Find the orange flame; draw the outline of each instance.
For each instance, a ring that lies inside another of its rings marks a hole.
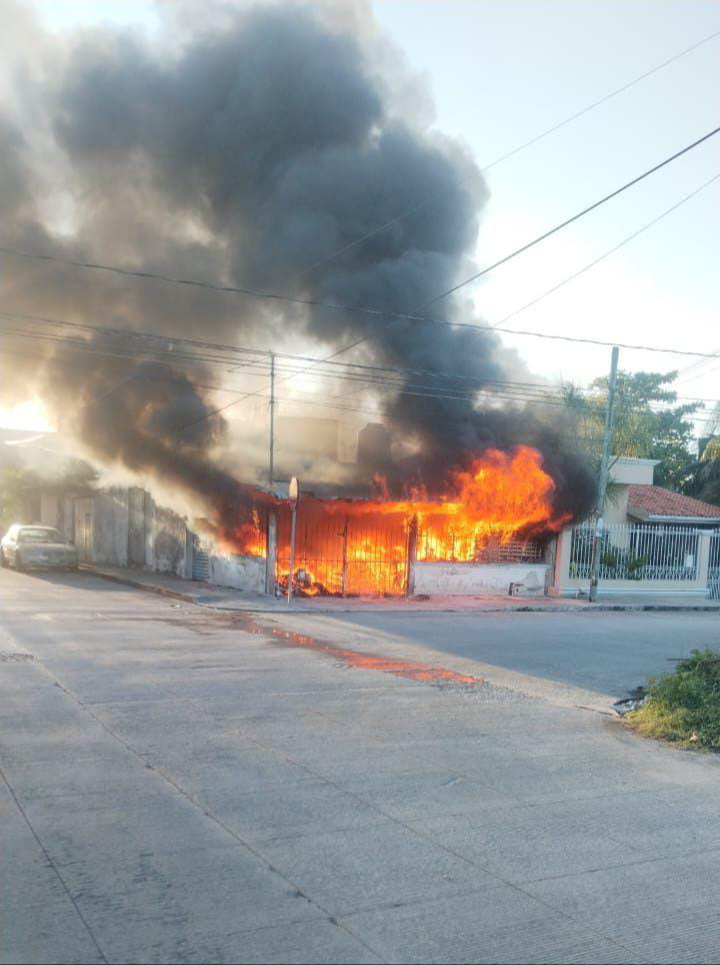
[[[474,461],[470,470],[453,474],[453,497],[439,507],[425,503],[417,507],[420,536],[417,558],[444,560],[450,559],[470,561],[477,558],[491,541],[502,546],[517,538],[527,539],[559,531],[571,517],[570,513],[555,513],[552,504],[555,483],[543,467],[540,451],[527,446],[519,446],[511,455],[492,448]]]
[[[231,552],[249,556],[265,557],[267,553],[265,528],[256,507],[252,507],[245,519],[241,518],[233,523],[225,523],[218,537],[218,541],[221,548],[226,548]]]
[[[468,470],[451,474],[446,498],[433,502],[421,488],[412,492],[413,499],[397,501],[387,499],[319,501],[308,497],[300,502],[297,550],[293,586],[301,595],[334,594],[354,595],[367,593],[397,595],[405,591],[410,555],[414,552],[418,561],[476,561],[513,558],[510,554],[528,552],[532,539],[559,531],[572,515],[553,510],[554,481],[544,468],[541,452],[528,446],[518,446],[511,454],[492,448],[475,458]],[[289,524],[281,515],[278,548],[280,584],[286,590],[289,578]],[[388,493],[383,479],[375,478],[375,491]]]

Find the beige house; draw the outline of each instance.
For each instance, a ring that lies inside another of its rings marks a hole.
[[[599,586],[601,594],[687,595],[717,598],[720,594],[720,507],[654,485],[655,460],[620,457],[613,461],[611,471],[612,495],[607,504],[605,518],[599,532]],[[595,521],[589,520],[565,529],[558,538],[553,593],[562,596],[581,596],[588,592],[591,574]]]

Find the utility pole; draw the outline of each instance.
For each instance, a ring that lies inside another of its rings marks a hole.
[[[272,490],[274,481],[274,459],[275,437],[275,407],[276,403],[275,396],[275,353],[271,351],[270,384],[270,393],[269,412],[270,418],[269,441],[269,468],[268,472],[269,478],[269,489]]]
[[[617,383],[617,375],[619,351],[619,347],[613,347],[611,357],[611,365],[607,406],[598,494],[598,514],[593,543],[591,570],[591,577],[589,591],[589,602],[594,602],[597,596],[598,576],[600,559],[599,554],[599,545],[604,529],[604,518],[607,490],[610,453],[612,442],[614,413],[613,409]]]

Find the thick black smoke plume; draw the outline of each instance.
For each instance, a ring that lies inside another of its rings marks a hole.
[[[364,8],[290,4],[235,10],[197,6],[194,21],[205,26],[194,35],[168,23],[162,50],[140,33],[105,28],[80,35],[64,48],[47,39],[45,65],[23,86],[24,100],[1,121],[5,148],[0,159],[0,204],[5,244],[146,270],[400,312],[411,311],[448,288],[468,269],[487,188],[473,160],[461,146],[432,130],[401,58],[378,37]],[[507,354],[494,335],[324,309],[314,310],[17,259],[3,274],[4,303],[27,312],[181,336],[272,346],[282,332],[312,337],[320,354],[364,338],[361,353],[375,362],[485,381],[507,378]],[[94,354],[79,364],[66,347],[24,366],[23,379],[34,367],[43,389],[98,458],[155,474],[195,492],[215,496],[232,478],[212,464],[226,429],[221,417],[202,418],[213,408],[197,379],[165,364],[162,371]],[[431,492],[441,490],[448,472],[488,445],[507,448],[521,441],[540,446],[559,485],[557,502],[574,509],[584,508],[589,494],[589,477],[557,426],[549,429],[526,411],[475,408],[472,391],[459,400],[457,381],[426,374],[409,376],[408,383],[432,386],[434,398],[394,388],[385,395],[387,421],[398,437],[416,440],[420,451],[411,468]],[[327,256],[426,198],[416,212],[331,260]],[[381,467],[397,490],[409,470],[405,465],[362,467],[367,479]],[[446,299],[441,314],[452,318],[461,308]]]

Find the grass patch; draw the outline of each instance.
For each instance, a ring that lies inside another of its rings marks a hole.
[[[627,715],[625,720],[642,735],[676,743],[683,747],[700,747],[720,751],[720,651],[710,649],[700,650],[695,649],[688,658],[679,662],[676,671],[649,678],[647,688],[649,699],[641,708]]]

